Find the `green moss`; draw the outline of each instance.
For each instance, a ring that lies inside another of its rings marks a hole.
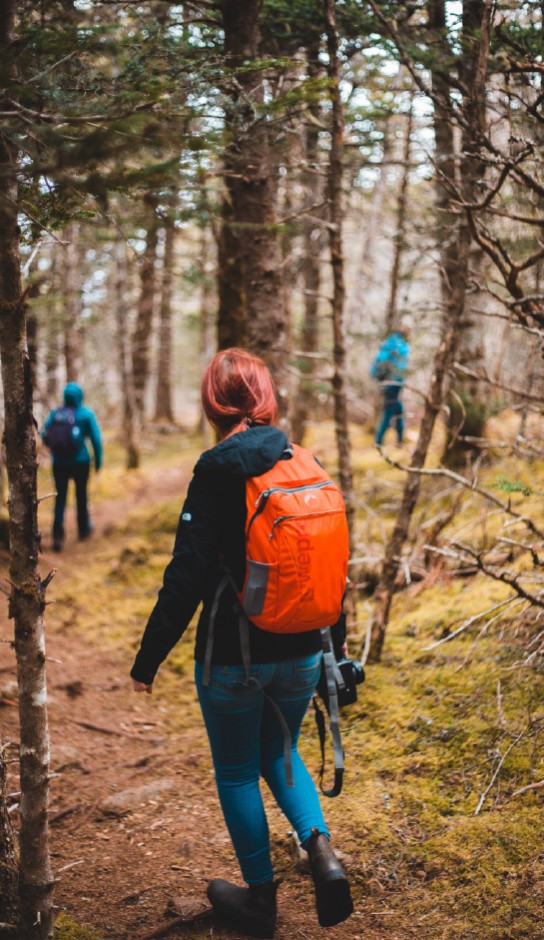
[[[90,927],[79,924],[70,917],[64,912],[57,917],[54,927],[54,940],[104,940],[104,934]]]
[[[461,579],[445,576],[432,583],[415,584],[395,595],[382,663],[367,667],[367,682],[359,688],[358,702],[343,711],[342,725],[346,759],[345,787],[340,799],[326,801],[325,812],[334,837],[348,857],[358,903],[370,918],[388,908],[383,936],[410,937],[415,928],[425,940],[522,940],[539,938],[544,885],[542,790],[513,795],[521,788],[544,778],[544,759],[537,734],[544,720],[544,676],[519,666],[517,624],[507,610],[486,630],[485,619],[476,621],[453,639],[447,639],[465,620],[509,597],[508,587],[479,575]],[[58,602],[47,613],[94,643],[119,647],[129,665],[162,580],[163,570],[169,559],[183,493],[178,500],[135,509],[114,527],[84,569],[73,568],[68,583],[53,582],[52,592]],[[405,475],[385,464],[366,433],[357,428],[354,460],[357,494],[367,505],[380,506],[381,523],[360,507],[356,524],[366,552],[382,553],[384,533],[390,529]],[[168,712],[169,727],[179,730],[202,727],[192,676],[195,620],[159,672],[154,701],[176,703]],[[468,527],[463,539],[479,545],[498,531],[499,517],[482,518],[481,504],[470,494],[448,532]],[[490,487],[500,473],[529,487],[543,475],[544,467],[497,454],[495,462],[482,470],[481,483]],[[443,480],[426,482],[414,526],[448,505]],[[312,714],[303,723],[300,748],[315,780],[321,757]],[[542,501],[521,491],[509,494],[513,505],[542,523]],[[316,449],[328,468],[336,461],[333,431],[320,429]],[[266,795],[275,845],[285,837],[285,822]],[[181,456],[188,477],[196,455],[194,447]],[[505,757],[478,815],[474,815],[501,758]],[[57,940],[78,940],[96,935],[56,933]],[[353,655],[362,645],[358,636],[351,639]],[[332,778],[329,756],[324,783]],[[172,447],[165,460],[179,460]]]

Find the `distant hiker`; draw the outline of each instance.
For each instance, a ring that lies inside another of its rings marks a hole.
[[[401,394],[406,375],[409,351],[410,328],[405,320],[401,325],[384,340],[377,355],[372,364],[370,371],[371,376],[379,382],[383,398],[383,409],[380,421],[376,430],[375,439],[376,445],[381,445],[385,434],[390,425],[396,428],[398,443],[402,444],[404,437],[404,413]]]
[[[92,525],[89,518],[87,495],[87,488],[90,471],[91,458],[85,442],[88,438],[92,444],[96,472],[100,470],[102,463],[102,443],[100,429],[95,415],[92,410],[83,405],[84,392],[76,382],[69,382],[64,389],[63,406],[52,411],[46,420],[41,436],[52,455],[52,468],[57,493],[55,504],[53,528],[53,550],[58,552],[62,550],[64,538],[64,519],[69,481],[73,480],[75,484],[78,534],[80,540],[86,539],[92,531]]]
[[[259,785],[261,775],[307,851],[314,884],[320,926],[333,926],[349,917],[353,909],[347,877],[332,849],[316,788],[298,752],[297,744],[302,721],[317,684],[323,656],[320,629],[309,628],[303,632],[269,632],[247,619],[265,609],[271,592],[275,592],[277,617],[287,624],[286,606],[279,603],[281,576],[265,563],[246,560],[246,528],[259,529],[279,491],[288,499],[306,503],[308,517],[323,499],[338,500],[338,489],[308,452],[289,445],[284,432],[272,426],[278,415],[272,378],[263,361],[237,348],[216,353],[208,366],[202,382],[202,402],[206,416],[221,437],[220,443],[203,453],[197,463],[181,513],[172,558],[165,571],[163,584],[148,622],[131,673],[134,691],[151,693],[157,669],[186,629],[200,601],[204,603],[196,631],[195,659],[196,686],[211,749],[221,807],[247,888],[217,878],[208,885],[208,896],[216,913],[240,932],[251,936],[272,937],[275,929],[277,887],[271,861],[268,826]],[[290,514],[278,516],[263,535],[262,545],[283,544],[298,533],[298,554],[290,566],[300,583],[293,603],[312,597],[328,584],[338,607],[346,581],[347,557],[343,563],[342,533],[334,527],[346,518],[343,507],[328,514],[315,512],[306,529],[290,525]],[[277,472],[288,475],[300,458],[311,473],[323,478],[322,482],[288,488],[268,486],[254,501],[254,482]],[[319,535],[312,528],[319,519],[330,528],[331,541],[339,534],[338,548],[319,582],[308,588]],[[242,589],[244,610],[238,605]]]

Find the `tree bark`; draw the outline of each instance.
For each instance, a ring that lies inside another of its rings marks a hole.
[[[216,350],[215,339],[215,332],[213,328],[213,305],[214,299],[212,274],[210,270],[211,252],[211,237],[210,230],[204,225],[201,230],[200,249],[198,260],[198,271],[201,285],[200,292],[199,343],[199,352],[201,367],[201,375],[203,375],[210,359]],[[205,416],[203,409],[201,407],[199,424],[203,440],[204,448],[212,447],[213,439],[211,427]]]
[[[115,306],[117,322],[117,335],[120,389],[120,395],[122,403],[122,438],[126,453],[126,470],[138,469],[140,465],[139,428],[138,412],[136,407],[129,338],[130,334],[127,299],[129,295],[127,284],[127,267],[126,246],[123,241],[118,241],[115,248]]]
[[[37,469],[35,432],[20,261],[17,210],[17,167],[19,155],[7,137],[0,136],[0,356],[5,405],[6,462],[9,492],[10,538],[10,594],[9,614],[14,620],[19,696],[20,735],[20,846],[19,877],[21,937],[48,940],[53,936],[53,880],[49,853],[48,806],[49,740],[48,736],[44,630],[45,587],[38,573],[39,535],[37,517]],[[4,61],[9,59],[14,38],[15,0],[6,0],[0,20],[0,46]],[[3,109],[11,107],[4,99]]]
[[[68,243],[63,250],[63,294],[65,302],[64,307],[64,351],[66,371],[66,381],[71,382],[81,382],[81,375],[83,351],[81,312],[81,262],[79,250],[80,225],[74,221],[65,230],[65,236]]]
[[[463,435],[478,437],[482,436],[485,420],[485,408],[482,403],[479,384],[476,380],[458,375],[452,388],[456,395],[450,394],[447,433],[447,447],[444,460],[449,466],[466,463],[467,456],[475,453],[473,446],[458,440]],[[476,38],[482,29],[485,0],[464,0],[462,18],[462,51],[459,73],[461,82],[472,91],[465,97],[464,108],[466,120],[474,130],[474,139],[470,142],[472,155],[479,150],[486,123],[486,96],[484,87],[481,98],[473,92],[478,68]],[[474,371],[478,371],[483,358],[483,328],[473,299],[479,295],[473,291],[467,296],[460,321],[456,357],[463,365]],[[476,181],[484,176],[484,167],[475,156],[463,159],[463,185],[470,198],[476,199],[478,192],[475,186]],[[471,258],[476,283],[485,279],[485,268],[487,259],[480,247]]]
[[[231,139],[225,155],[226,183],[232,210],[231,228],[235,230],[239,243],[239,261],[234,268],[241,274],[239,292],[245,303],[246,343],[251,352],[262,357],[270,369],[276,383],[280,412],[284,417],[287,413],[288,389],[286,365],[286,329],[281,277],[281,256],[276,227],[275,207],[276,177],[271,156],[269,133],[266,118],[255,113],[263,105],[264,91],[262,74],[254,69],[244,69],[244,65],[258,57],[261,40],[259,22],[260,3],[255,0],[223,0],[222,9],[225,38],[225,59],[228,68],[238,70],[232,86]]]
[[[354,515],[355,509],[348,418],[346,376],[346,351],[344,310],[345,296],[343,242],[343,140],[344,124],[343,109],[340,94],[340,71],[338,57],[338,42],[334,0],[324,0],[325,23],[328,55],[328,69],[331,106],[331,141],[327,182],[329,221],[329,241],[333,280],[332,318],[333,322],[333,381],[334,415],[339,464],[339,478],[345,502],[350,536],[350,550],[354,552]]]
[[[144,198],[144,204],[147,210],[145,223],[146,231],[146,245],[140,264],[140,294],[138,303],[137,318],[132,341],[132,370],[134,386],[134,402],[141,423],[143,421],[145,410],[145,397],[149,375],[149,348],[155,301],[156,279],[156,264],[159,222],[156,210],[157,201],[155,195],[148,193]]]
[[[218,272],[217,276],[218,294],[217,338],[218,348],[245,347],[247,339],[247,306],[243,275],[241,248],[241,240],[236,229],[233,208],[229,197],[224,197],[222,204],[220,229],[216,236],[218,255]]]
[[[468,276],[471,233],[467,215],[454,212],[451,202],[452,195],[459,185],[467,202],[473,202],[477,178],[484,171],[473,155],[477,152],[485,122],[485,89],[490,33],[491,0],[465,0],[464,9],[471,6],[471,16],[463,20],[463,63],[465,87],[460,165],[460,179],[456,180],[456,166],[449,86],[441,68],[448,57],[443,47],[446,35],[445,0],[429,0],[429,25],[441,51],[432,74],[435,103],[434,121],[436,160],[438,171],[436,178],[436,202],[439,222],[438,233],[443,310],[443,337],[436,353],[430,387],[427,395],[417,443],[411,462],[411,468],[416,471],[424,466],[436,420],[442,406],[448,374],[455,352],[460,323],[463,316]],[[380,660],[401,560],[402,549],[408,537],[411,520],[420,492],[421,474],[408,473],[394,530],[386,548],[380,580],[376,588],[368,660],[373,663]]]
[[[154,420],[158,422],[174,423],[172,403],[171,373],[172,367],[172,300],[174,251],[176,235],[175,223],[169,219],[164,227],[164,251],[159,314],[159,344],[157,370],[156,398]]]
[[[293,441],[303,443],[306,424],[314,401],[314,382],[315,360],[312,355],[318,351],[319,339],[319,294],[321,279],[321,254],[323,246],[323,231],[311,218],[305,217],[302,227],[304,260],[302,274],[304,289],[304,315],[300,343],[302,354],[300,365],[301,376],[297,395],[293,397],[291,424]],[[305,169],[302,179],[307,207],[316,206],[321,200],[321,179],[318,169],[318,158],[319,130],[317,124],[308,120],[305,131]],[[319,56],[320,42],[316,42],[307,49],[307,61],[308,77],[311,82],[317,80],[320,72]],[[313,117],[319,118],[320,108],[316,105],[310,105],[308,110]],[[313,216],[320,214],[318,209],[310,211]]]
[[[47,320],[42,329],[43,354],[45,370],[45,378],[44,403],[45,409],[49,410],[58,405],[59,399],[59,364],[62,360],[61,342],[62,336],[60,304],[58,298],[58,287],[62,277],[60,258],[62,247],[53,242],[49,248],[51,263],[49,279],[49,287],[50,303]]]
[[[8,925],[12,928],[16,928],[19,917],[18,908],[18,888],[17,865],[12,828],[7,806],[6,779],[6,759],[7,751],[0,738],[0,923]]]
[[[29,310],[29,306],[28,302],[37,295],[39,288],[37,285],[33,285],[27,292],[25,306],[27,341],[28,351],[31,373],[31,383],[33,389],[37,389],[37,385],[39,338],[39,332],[38,319],[33,311]]]

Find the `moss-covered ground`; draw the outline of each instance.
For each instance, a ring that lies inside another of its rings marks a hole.
[[[357,915],[337,936],[452,938],[456,940],[536,940],[544,935],[544,789],[533,786],[544,780],[544,676],[534,664],[525,664],[526,624],[520,608],[507,607],[473,623],[451,640],[446,637],[469,618],[492,608],[510,596],[509,588],[480,574],[458,577],[440,567],[396,594],[381,663],[369,666],[356,704],[345,709],[342,720],[347,769],[343,794],[324,807],[354,881]],[[160,502],[151,491],[144,501],[112,520],[107,536],[83,568],[76,568],[54,590],[58,621],[86,641],[124,652],[135,650],[171,550],[182,495]],[[404,478],[402,472],[386,464],[363,431],[353,430],[360,554],[377,555],[391,526]],[[199,451],[198,440],[179,435],[150,439],[144,470],[131,476],[122,470],[122,453],[111,446],[107,470],[92,484],[94,505],[125,498],[146,480],[181,465],[187,480]],[[538,487],[544,467],[498,454],[482,468],[479,481],[542,524],[542,502]],[[170,727],[178,733],[201,721],[192,688],[192,641],[180,643],[162,670],[155,690],[160,702],[177,702],[169,714]],[[475,546],[493,538],[499,516],[486,515],[483,501],[468,491],[448,528]],[[428,478],[414,522],[415,533],[452,498],[446,479]],[[362,596],[350,638],[350,654],[360,655],[370,610],[368,599]],[[314,719],[307,717],[301,746],[312,772],[320,765]],[[330,468],[335,457],[332,429],[314,430],[311,445]],[[57,921],[57,940],[95,940],[95,933],[77,929],[65,914]],[[505,496],[505,481],[523,483]],[[195,929],[193,937],[209,936],[209,928]],[[45,504],[42,526],[47,531],[49,507]],[[407,455],[391,447],[391,452],[405,460]]]

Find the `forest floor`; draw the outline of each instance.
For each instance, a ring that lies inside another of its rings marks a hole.
[[[56,874],[57,940],[139,940],[170,924],[169,937],[226,940],[240,936],[220,924],[206,908],[206,884],[217,875],[241,882],[217,800],[210,757],[192,681],[192,628],[160,672],[153,697],[133,694],[127,674],[169,556],[182,498],[199,449],[197,439],[179,433],[150,437],[143,470],[125,474],[120,450],[112,443],[105,471],[91,482],[91,507],[96,530],[89,542],[76,542],[73,506],[69,506],[66,551],[52,555],[49,536],[51,501],[42,503],[43,574],[56,567],[46,614],[51,755],[51,846]],[[544,683],[542,674],[523,665],[523,621],[504,620],[481,632],[482,622],[434,651],[424,650],[465,618],[501,602],[505,587],[480,578],[456,579],[441,569],[398,595],[382,664],[369,668],[356,705],[347,708],[342,722],[348,772],[344,793],[324,806],[331,830],[352,878],[355,912],[351,920],[328,931],[332,938],[387,940],[521,940],[543,938],[544,864],[543,789],[519,790],[544,778],[542,746]],[[309,875],[298,858],[288,824],[265,793],[276,871],[281,880],[277,940],[325,936],[317,924]],[[358,496],[366,505],[363,538],[372,541],[377,511],[391,513],[403,476],[385,465],[367,437],[361,437],[355,463]],[[3,740],[18,740],[14,653],[9,644],[11,626],[3,610],[0,633],[0,716]],[[319,768],[320,756],[313,718],[306,718],[300,745],[312,774]],[[540,469],[508,466],[503,472],[534,476]],[[46,466],[40,474],[40,495],[51,490]],[[350,640],[352,656],[361,649],[357,628]],[[330,440],[322,444],[324,460],[334,452]],[[14,828],[18,825],[17,796],[12,795]],[[19,786],[14,770],[9,787],[14,795]],[[7,578],[7,557],[0,558],[1,575]]]

